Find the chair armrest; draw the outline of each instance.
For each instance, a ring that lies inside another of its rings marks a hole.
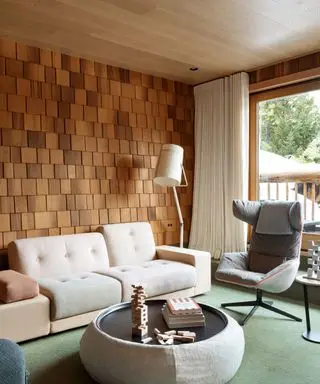
[[[277,267],[273,269],[264,276],[257,286],[257,288],[261,288],[263,290],[274,293],[279,293],[284,291],[288,289],[293,283],[298,271],[300,263],[300,258],[295,258],[295,259],[287,261]]]
[[[196,270],[196,275],[197,281],[195,289],[195,295],[197,295],[210,291],[211,287],[211,255],[209,252],[201,251],[190,249],[171,246],[157,246],[156,248],[157,258],[165,260],[180,262],[194,266]]]

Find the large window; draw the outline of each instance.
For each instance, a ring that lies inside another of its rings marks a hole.
[[[297,85],[253,95],[251,97],[251,116],[250,189],[251,198],[266,199],[298,200],[302,203],[304,223],[304,233],[320,235],[320,80],[301,85]]]

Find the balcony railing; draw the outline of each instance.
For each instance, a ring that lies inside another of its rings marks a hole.
[[[300,201],[302,206],[304,223],[305,221],[304,231],[309,232],[320,232],[320,173],[314,171],[306,172],[302,173],[293,171],[289,173],[273,173],[260,175],[259,184],[259,193],[260,199],[294,200]]]

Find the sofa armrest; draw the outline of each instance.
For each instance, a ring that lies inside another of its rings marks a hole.
[[[157,258],[165,260],[180,262],[188,264],[194,266],[196,270],[196,275],[197,281],[195,289],[195,295],[197,295],[210,291],[211,287],[211,255],[209,252],[201,251],[190,249],[171,246],[157,246],[156,248]]]

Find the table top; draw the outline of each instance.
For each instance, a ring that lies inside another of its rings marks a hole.
[[[310,286],[319,287],[320,287],[320,280],[308,279],[307,277],[306,279],[307,273],[303,273],[298,275],[297,274],[295,281],[298,283]]]
[[[139,339],[132,336],[131,319],[131,302],[127,302],[114,305],[108,308],[100,314],[96,320],[96,326],[102,331],[113,337],[128,341],[140,343]],[[222,312],[215,308],[203,304],[199,304],[202,308],[205,319],[205,326],[201,327],[192,327],[180,328],[177,330],[189,330],[196,333],[196,341],[203,341],[216,335],[226,328],[228,321],[227,317]],[[167,326],[161,312],[161,309],[166,300],[145,300],[148,307],[148,335],[154,339],[149,344],[159,345],[153,333],[155,328],[157,328],[162,332],[170,330]]]

